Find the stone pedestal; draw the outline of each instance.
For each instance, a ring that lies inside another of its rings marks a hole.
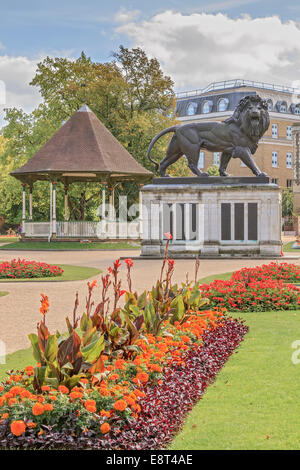
[[[186,258],[195,256],[206,257],[281,257],[281,194],[278,185],[270,184],[268,178],[258,177],[241,178],[229,177],[193,177],[189,178],[158,178],[142,188],[143,204],[143,236],[141,257],[163,257],[166,240],[165,233],[170,232],[173,238],[169,248],[169,256]]]

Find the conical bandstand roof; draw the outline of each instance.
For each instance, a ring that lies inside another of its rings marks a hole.
[[[133,157],[118,141],[89,108],[85,104],[54,134],[46,144],[42,146],[34,156],[24,165],[10,174],[25,183],[32,183],[38,180],[59,180],[67,184],[77,181],[99,181],[113,182],[131,180],[143,183],[151,179],[153,174],[138,163]]]

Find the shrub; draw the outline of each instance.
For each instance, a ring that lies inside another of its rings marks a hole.
[[[14,260],[0,263],[0,279],[10,279],[29,278],[33,278],[54,277],[61,276],[64,270],[60,267],[44,263],[33,261],[29,261],[18,259],[12,259]]]

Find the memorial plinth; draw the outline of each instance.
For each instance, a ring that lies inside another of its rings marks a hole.
[[[269,177],[199,177],[173,178],[155,178],[151,184],[146,185],[142,188],[143,208],[143,235],[141,257],[163,257],[166,240],[165,233],[170,232],[173,237],[169,247],[169,256],[178,258],[201,257],[252,257],[256,258],[281,257],[281,192],[277,185],[269,183]]]

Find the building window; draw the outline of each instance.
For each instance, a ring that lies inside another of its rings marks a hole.
[[[277,168],[278,166],[278,153],[274,151],[273,153],[272,151],[272,167]]]
[[[188,104],[187,111],[187,115],[195,115],[197,110],[197,103],[193,102],[192,102]]]
[[[273,138],[277,138],[278,136],[278,125],[276,124],[272,124],[272,136]]]
[[[228,98],[223,98],[219,100],[218,105],[217,107],[218,111],[226,111],[228,107],[229,102]]]
[[[271,183],[274,184],[278,185],[278,179],[276,178],[272,178]]]
[[[288,152],[286,155],[286,167],[288,168],[292,168],[292,153]]]
[[[198,164],[198,168],[201,169],[205,168],[204,167],[204,152],[201,151],[199,154]]]
[[[292,137],[292,126],[287,126],[287,136],[286,134],[287,139],[291,139]]]
[[[280,112],[284,113],[287,112],[287,104],[284,102],[283,101],[280,105]]]
[[[297,104],[294,109],[294,113],[298,115],[300,115],[300,105],[298,104]]]
[[[274,110],[273,109],[273,103],[271,99],[270,98],[267,102],[269,112],[270,111]]]
[[[292,186],[292,179],[287,179],[286,186],[287,188],[291,188]]]
[[[210,101],[205,101],[202,108],[202,112],[206,114],[206,113],[210,113],[211,112],[212,104]]]
[[[213,164],[218,165],[220,164],[220,152],[214,152],[213,155]]]

